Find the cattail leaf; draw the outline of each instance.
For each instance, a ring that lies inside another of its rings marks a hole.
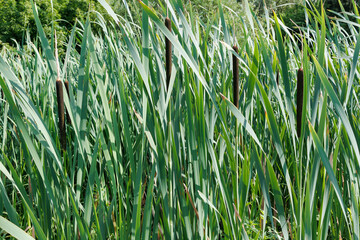
[[[360,165],[360,155],[357,142],[352,128],[344,110],[341,104],[339,99],[336,94],[322,68],[317,60],[314,56],[312,56],[318,73],[322,83],[328,93],[331,100],[334,105],[334,109],[340,118],[348,134],[353,147],[358,164]]]
[[[50,70],[54,80],[56,79],[57,74],[57,70],[55,57],[53,52],[49,44],[39,18],[38,15],[37,11],[36,6],[33,1],[34,0],[30,0],[30,1],[32,8],[38,32],[40,36],[41,43],[46,56],[46,60],[48,61],[50,68]]]
[[[309,123],[309,127],[313,141],[314,141],[317,151],[318,151],[321,158],[323,164],[324,164],[326,171],[333,186],[342,210],[346,222],[348,222],[345,205],[341,194],[340,188],[337,181],[333,171],[329,162],[329,160],[322,146],[319,138],[315,131],[310,122]]]
[[[25,232],[20,228],[5,218],[1,216],[0,217],[0,224],[1,228],[10,234],[17,239],[30,240],[35,240],[30,235]]]

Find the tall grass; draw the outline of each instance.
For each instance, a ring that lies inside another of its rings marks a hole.
[[[50,43],[44,32],[35,6],[31,0],[39,37],[33,42],[27,36],[25,45],[13,50],[3,49],[0,55],[0,85],[4,95],[0,102],[0,195],[0,238],[37,239],[332,239],[359,239],[359,206],[360,134],[359,85],[360,17],[354,1],[355,13],[338,14],[338,18],[329,20],[323,8],[319,11],[305,4],[307,27],[295,32],[286,27],[276,15],[271,17],[267,9],[262,23],[247,6],[245,16],[235,16],[236,28],[226,24],[221,3],[216,15],[205,25],[176,1],[172,0],[157,14],[144,1],[139,3],[143,8],[141,26],[117,16],[104,0],[98,0],[115,20],[108,24],[100,14],[95,22],[76,23],[67,42],[57,44],[66,48],[66,54],[59,59],[59,71],[52,37]],[[61,153],[61,139],[58,122],[59,118],[55,84],[57,79],[68,82],[68,91],[62,91],[66,114],[70,118],[66,125],[66,152]],[[233,70],[239,74],[239,97],[233,105]],[[167,80],[169,66],[164,61],[169,54],[172,58],[171,74]],[[297,84],[298,68],[303,68],[303,84]],[[163,22],[167,15],[171,21],[171,32]],[[165,49],[167,39],[173,48],[170,54]],[[102,30],[98,35],[93,32],[95,25]],[[302,98],[295,96],[303,85]],[[239,52],[233,50],[232,45],[238,46]],[[244,36],[240,41],[233,36]]]

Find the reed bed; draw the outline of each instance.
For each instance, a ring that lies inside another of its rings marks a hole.
[[[140,26],[115,14],[105,0],[99,0],[113,20],[109,24],[99,13],[96,21],[76,22],[66,43],[57,43],[66,50],[63,56],[55,57],[55,37],[47,38],[40,22],[35,4],[31,1],[38,35],[33,42],[28,34],[22,45],[13,50],[4,48],[0,53],[0,85],[4,96],[0,101],[0,238],[41,239],[359,239],[360,165],[359,53],[360,49],[359,14],[354,1],[354,13],[339,13],[337,18],[328,19],[324,9],[318,10],[304,2],[307,27],[295,30],[287,28],[278,17],[266,8],[261,23],[245,2],[245,17],[234,14],[236,28],[224,22],[224,11],[230,11],[219,4],[217,13],[205,24],[185,8],[179,1],[172,0],[158,13],[149,7],[147,0],[141,1],[142,19]],[[62,151],[63,141],[60,129],[65,123],[58,125],[59,113],[64,114],[71,120],[66,122],[66,151]],[[57,79],[67,80],[70,87],[60,93],[58,85]],[[64,105],[57,104],[57,96],[62,96]]]

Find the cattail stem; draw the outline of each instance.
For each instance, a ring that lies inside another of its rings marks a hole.
[[[61,149],[64,151],[66,151],[66,136],[65,119],[64,108],[63,89],[62,81],[58,80],[56,82],[57,98],[58,108],[58,112],[59,122],[58,122],[60,141]]]
[[[239,105],[239,60],[234,54],[233,57],[233,102],[234,104],[238,109]],[[233,48],[233,49],[237,54],[238,52],[238,47],[234,45]]]
[[[0,106],[2,105],[2,101],[4,98],[4,94],[2,89],[0,88],[1,95],[0,102]],[[2,108],[0,108],[0,109],[1,109]]]
[[[297,134],[299,138],[301,134],[302,115],[303,103],[303,92],[304,88],[303,83],[303,70],[304,69],[300,68],[297,73]]]
[[[166,37],[165,43],[166,47],[166,83],[167,89],[168,89],[170,81],[171,76],[172,58],[172,45],[169,39]],[[171,22],[170,18],[166,17],[165,20],[165,25],[171,33]]]
[[[67,124],[71,125],[71,119],[69,115],[67,108],[66,110],[66,114]],[[67,92],[67,94],[70,98],[69,91],[69,83],[67,80],[63,83],[65,83],[65,87]]]

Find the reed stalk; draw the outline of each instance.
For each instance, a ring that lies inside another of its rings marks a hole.
[[[56,80],[57,101],[58,107],[58,115],[59,119],[58,123],[60,140],[60,145],[62,150],[65,151],[66,151],[66,135],[65,120],[64,107],[63,90],[63,86],[61,80],[57,79],[59,80]]]
[[[301,134],[302,118],[303,100],[303,87],[304,89],[303,82],[303,70],[304,69],[300,68],[297,73],[297,134],[299,138]]]
[[[234,104],[238,109],[239,105],[239,59],[233,53],[233,102]],[[233,48],[233,49],[237,54],[238,52],[238,47],[234,45]]]
[[[166,37],[165,43],[166,47],[166,83],[167,89],[168,89],[170,81],[171,76],[172,58],[172,45],[169,39]],[[165,25],[170,32],[171,32],[171,22],[170,18],[166,17],[165,20]]]

